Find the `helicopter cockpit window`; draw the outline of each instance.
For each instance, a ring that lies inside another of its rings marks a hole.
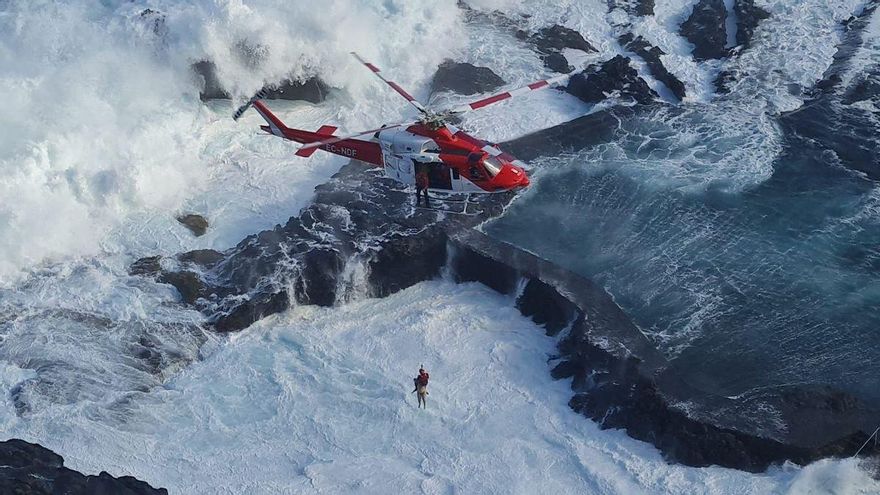
[[[502,162],[495,157],[486,157],[483,162],[485,168],[490,177],[495,177],[501,170],[502,166]]]

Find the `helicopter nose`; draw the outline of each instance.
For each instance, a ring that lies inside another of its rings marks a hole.
[[[530,185],[530,180],[526,172],[523,168],[513,165],[511,167],[519,178],[519,186],[524,187]]]
[[[501,173],[496,178],[498,182],[498,185],[506,189],[510,189],[518,187],[523,187],[528,186],[530,182],[528,177],[524,170],[521,168],[511,164],[506,164],[502,169]]]

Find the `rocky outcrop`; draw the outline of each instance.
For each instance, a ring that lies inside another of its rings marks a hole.
[[[630,65],[630,59],[619,55],[597,66],[592,66],[570,79],[565,91],[589,103],[597,103],[613,96],[625,100],[633,100],[641,104],[649,104],[658,96],[638,74],[636,70]]]
[[[737,55],[749,48],[755,31],[760,22],[771,16],[767,11],[754,4],[754,0],[737,0],[734,5],[733,13],[736,19],[735,48],[723,54],[717,50],[720,39],[713,39],[714,45],[713,50],[716,50],[715,56],[710,58],[719,58],[726,55]],[[715,80],[716,92],[723,94],[729,93],[732,86],[736,79],[735,73],[724,68]],[[726,30],[724,34],[726,40],[727,36]],[[721,20],[726,26],[726,22]]]
[[[546,26],[537,31],[531,31],[527,26],[528,15],[510,16],[497,10],[489,11],[471,8],[466,2],[459,1],[458,5],[463,11],[468,22],[479,24],[490,24],[498,28],[509,32],[538,53],[547,68],[556,72],[567,73],[575,70],[569,64],[562,52],[566,49],[580,50],[586,53],[592,53],[597,51],[578,31],[561,25]],[[653,10],[653,0],[621,0],[620,4],[626,4],[628,8],[640,11]]]
[[[329,88],[319,77],[312,77],[303,81],[289,80],[284,80],[279,83],[268,84],[263,89],[266,99],[300,100],[315,103],[325,101]],[[205,101],[220,99],[231,99],[230,95],[223,87],[217,75],[216,65],[210,61],[200,61],[192,65],[192,69],[196,76],[200,87],[200,100]]]
[[[395,182],[366,169],[362,163],[350,163],[334,176],[331,181],[316,188],[314,202],[282,226],[250,236],[233,248],[222,253],[197,251],[182,254],[167,264],[175,269],[163,269],[161,260],[153,257],[140,260],[131,266],[131,272],[157,275],[159,281],[177,287],[183,302],[194,305],[207,314],[212,328],[222,332],[238,330],[267,315],[286,309],[291,302],[329,306],[345,299],[358,290],[373,296],[384,296],[438,275],[446,259],[446,230],[470,227],[490,215],[499,213],[511,194],[488,195],[468,203],[471,215],[440,215],[430,210],[413,210],[410,195]]]
[[[277,84],[271,84],[264,87],[265,93],[264,99],[277,99],[286,100],[307,101],[311,103],[319,103],[324,101],[330,89],[319,77],[313,77],[302,81],[297,81],[285,80]]]
[[[158,279],[159,282],[168,284],[174,286],[178,291],[183,301],[187,304],[193,305],[200,298],[206,295],[205,286],[201,281],[197,273],[190,271],[178,271],[162,272]]]
[[[207,249],[202,249],[184,253],[178,256],[179,261],[196,265],[203,268],[210,268],[214,266],[223,259],[223,254],[215,250]]]
[[[666,53],[657,47],[653,46],[640,36],[636,37],[631,33],[627,33],[619,38],[620,44],[633,52],[643,59],[647,64],[652,76],[662,83],[680,100],[684,98],[686,93],[684,84],[666,69],[660,58],[660,57]]]
[[[168,33],[166,15],[158,10],[148,8],[143,10],[138,14],[137,18],[157,40],[164,40]]]
[[[230,99],[229,93],[223,88],[217,75],[216,65],[210,61],[200,61],[193,64],[191,67],[198,80],[200,92],[199,94],[201,101],[206,101],[218,99]]]
[[[452,272],[457,281],[478,281],[502,293],[516,296],[516,304],[522,313],[544,327],[548,335],[563,335],[558,344],[559,358],[551,373],[558,379],[571,379],[574,395],[569,404],[576,411],[596,421],[604,428],[624,429],[631,437],[654,444],[669,460],[693,466],[719,465],[754,472],[764,471],[772,464],[788,460],[802,464],[827,456],[852,455],[867,438],[866,427],[877,413],[853,397],[827,387],[791,386],[777,390],[762,406],[770,404],[784,419],[789,430],[770,436],[754,426],[745,411],[761,414],[764,410],[752,408],[747,399],[734,399],[706,394],[693,388],[670,368],[669,364],[603,289],[588,280],[511,246],[494,240],[477,231],[459,231],[452,235]],[[724,411],[723,418],[695,418],[675,405],[686,402]]]
[[[864,42],[864,33],[870,21],[880,2],[874,1],[867,5],[859,15],[851,17],[843,22],[843,36],[832,59],[832,63],[823,75],[822,79],[816,84],[814,93],[827,92],[833,92],[838,86],[842,80],[842,74],[848,69],[853,57]],[[849,102],[864,98],[856,98],[848,97]]]
[[[561,25],[553,25],[555,26],[546,27],[530,35],[521,32],[518,37],[526,39],[534,45],[537,51],[547,54],[560,51],[567,48],[581,50],[588,53],[597,51],[588,41],[587,42],[579,32]]]
[[[197,237],[204,235],[209,227],[209,223],[205,217],[195,214],[185,214],[177,217],[177,221],[187,228]]]
[[[467,63],[455,62],[451,60],[445,60],[438,68],[432,80],[432,92],[449,91],[464,95],[470,95],[490,92],[505,84],[504,80],[487,67],[480,67]]]
[[[734,13],[736,17],[736,25],[737,29],[736,36],[736,44],[741,50],[749,47],[755,30],[760,22],[770,17],[770,13],[760,7],[755,5],[754,0],[736,0],[734,7]]]
[[[607,0],[609,10],[622,9],[630,15],[641,16],[649,16],[654,15],[655,0]]]
[[[163,488],[156,489],[144,482],[130,476],[114,477],[103,471],[99,474],[87,476],[63,466],[64,461],[61,456],[39,445],[16,439],[0,442],[0,493],[15,494],[58,494],[81,495],[115,494],[122,495],[156,495],[169,493]]]
[[[728,56],[726,24],[727,11],[723,0],[702,0],[694,7],[690,16],[680,27],[681,34],[694,45],[693,56],[695,60],[701,61],[713,59],[718,59]]]
[[[876,138],[876,114],[863,110],[880,104],[880,65],[868,66],[855,71],[857,76],[849,80],[849,86],[843,87],[843,75],[852,69],[853,57],[864,43],[864,33],[878,7],[878,2],[871,2],[859,15],[848,20],[844,25],[844,35],[830,66],[816,86],[806,92],[812,98],[798,109],[782,115],[779,120],[783,129],[789,134],[808,139],[833,152],[842,166],[865,174],[874,179],[880,179],[880,145]],[[868,103],[864,107],[859,102]]]
[[[575,69],[570,66],[562,53],[563,49],[574,49],[589,53],[597,51],[578,31],[559,25],[554,26],[546,27],[534,33],[529,33],[523,29],[516,32],[516,37],[531,44],[534,49],[539,53],[546,67],[557,72],[568,73]]]

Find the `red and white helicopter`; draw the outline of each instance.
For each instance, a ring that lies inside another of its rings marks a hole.
[[[309,157],[318,149],[383,167],[387,176],[407,185],[415,185],[418,167],[427,166],[430,191],[452,193],[498,193],[527,186],[529,182],[524,163],[490,143],[474,138],[446,121],[449,117],[485,107],[516,96],[566,81],[574,73],[538,81],[521,88],[504,92],[445,111],[433,112],[420,103],[396,83],[383,77],[377,67],[352,52],[355,57],[378,77],[403,97],[423,115],[417,121],[387,125],[374,129],[341,136],[334,136],[337,127],[324,125],[315,132],[289,128],[267,108],[261,100],[263,93],[259,93],[235,112],[233,117],[236,121],[252,105],[268,123],[260,128],[268,133],[303,144],[295,154],[302,157]],[[372,140],[355,139],[372,134]]]

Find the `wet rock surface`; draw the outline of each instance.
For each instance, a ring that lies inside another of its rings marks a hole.
[[[681,34],[694,45],[693,55],[694,59],[700,61],[723,58],[729,55],[729,51],[726,47],[727,43],[726,21],[727,11],[723,0],[702,0],[694,7],[690,16],[680,27]]]
[[[503,79],[488,68],[475,66],[471,64],[446,60],[439,67],[432,80],[432,92],[449,91],[464,95],[470,95],[490,92],[500,87],[506,83]]]
[[[631,66],[629,58],[618,55],[602,64],[589,67],[581,73],[571,78],[566,88],[567,92],[589,103],[597,103],[613,96],[625,100],[632,100],[641,104],[648,104],[654,101],[658,96],[638,74],[636,70]]]
[[[659,48],[651,45],[641,37],[637,37],[631,33],[627,33],[619,38],[619,43],[627,49],[632,51],[643,59],[651,72],[651,75],[666,86],[679,100],[683,99],[686,95],[685,87],[683,83],[667,70],[660,58],[665,53]]]
[[[543,28],[531,34],[524,30],[518,30],[515,34],[518,39],[528,42],[540,55],[546,67],[557,72],[567,73],[575,69],[569,65],[562,52],[565,49],[571,49],[580,50],[586,53],[592,53],[597,51],[578,31],[559,25],[552,26]]]
[[[559,25],[552,26],[543,28],[536,32],[530,35],[522,33],[518,36],[522,39],[528,39],[535,47],[539,52],[548,54],[560,51],[567,48],[581,50],[588,53],[597,51],[578,31]]]
[[[185,214],[177,217],[178,222],[186,227],[197,237],[204,235],[209,227],[209,222],[203,216],[195,214]]]
[[[655,0],[607,0],[609,10],[622,9],[630,15],[643,16],[649,16],[654,15]]]
[[[168,494],[164,488],[153,488],[148,484],[130,476],[114,477],[103,471],[99,474],[87,476],[63,466],[64,461],[61,456],[37,444],[33,444],[16,439],[0,442],[0,493],[9,494],[58,494],[83,495],[139,495]]]
[[[265,99],[273,99],[307,101],[311,103],[319,103],[324,101],[330,89],[320,78],[313,77],[302,81],[295,81],[285,80],[278,84],[269,85],[265,87]]]
[[[319,77],[312,77],[302,81],[296,81],[286,80],[268,85],[263,88],[266,99],[300,100],[315,103],[324,101],[330,88]],[[220,99],[230,99],[231,96],[222,85],[217,74],[216,65],[211,61],[206,60],[193,63],[192,68],[200,88],[200,100],[205,101]]]
[[[749,47],[755,31],[760,21],[770,18],[770,13],[755,4],[753,0],[737,0],[734,5],[734,13],[736,17],[736,24],[737,28],[736,37],[736,43],[741,49],[745,49]]]
[[[800,108],[782,115],[779,120],[783,128],[788,134],[815,141],[831,151],[844,167],[863,173],[874,179],[880,178],[880,144],[876,139],[875,113],[863,110],[880,104],[880,66],[868,67],[845,88],[842,84],[844,74],[850,69],[854,56],[864,42],[864,33],[878,6],[878,2],[870,2],[859,16],[848,19],[844,24],[844,35],[831,65],[817,84],[805,92],[812,98]]]
[[[328,182],[316,188],[315,201],[285,224],[246,238],[235,247],[222,253],[189,252],[176,257],[183,266],[175,270],[160,270],[159,281],[173,285],[185,303],[194,305],[208,315],[211,326],[218,331],[240,330],[264,316],[284,310],[292,302],[330,306],[356,294],[381,297],[438,275],[446,260],[446,231],[470,227],[492,215],[497,215],[512,196],[508,193],[480,196],[467,204],[469,215],[457,215],[413,208],[414,194],[395,181],[385,178],[380,171],[358,162],[348,164]],[[137,261],[130,270],[149,274],[160,261],[152,257]]]
[[[218,77],[216,66],[212,61],[200,61],[192,64],[192,69],[199,83],[200,93],[200,100],[205,101],[220,99],[230,99],[230,95],[222,86]]]

